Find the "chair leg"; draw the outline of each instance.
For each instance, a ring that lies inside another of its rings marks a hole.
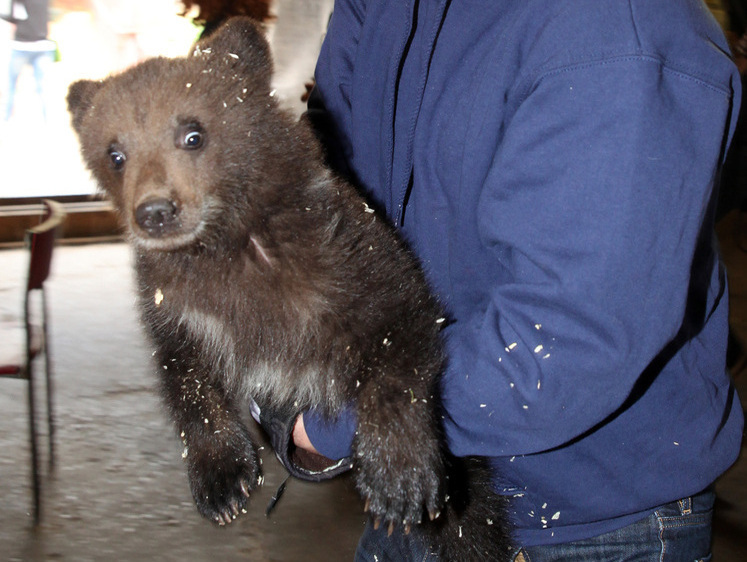
[[[38,525],[40,518],[40,480],[39,461],[37,437],[37,432],[35,416],[35,396],[33,366],[31,360],[28,363],[28,399],[29,421],[32,474],[33,508],[33,513],[34,525]]]
[[[53,383],[50,368],[49,359],[45,355],[46,369],[47,415],[48,433],[48,444],[49,456],[48,461],[50,472],[55,468],[55,421],[53,407]]]
[[[54,401],[53,397],[54,385],[52,378],[52,371],[50,347],[50,343],[47,320],[48,316],[48,309],[46,299],[46,293],[42,291],[43,322],[44,353],[46,386],[47,415],[48,433],[48,441],[49,457],[48,461],[50,472],[54,469],[55,463],[55,428]]]

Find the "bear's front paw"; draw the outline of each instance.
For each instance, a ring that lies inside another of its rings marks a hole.
[[[376,528],[383,522],[387,527],[390,535],[396,526],[402,525],[405,532],[409,532],[410,526],[421,522],[425,513],[432,519],[437,516],[443,503],[444,488],[442,484],[444,475],[444,468],[438,445],[433,441],[428,443],[411,441],[395,443],[390,439],[380,441],[376,438],[370,440],[360,435],[355,449],[356,481],[357,489],[365,500],[366,508],[372,517]]]
[[[250,492],[260,484],[260,472],[258,458],[253,446],[249,440],[242,443],[226,444],[219,448],[209,447],[197,450],[193,448],[186,450],[189,480],[194,500],[199,511],[203,516],[221,525],[228,524],[241,513],[245,512]]]

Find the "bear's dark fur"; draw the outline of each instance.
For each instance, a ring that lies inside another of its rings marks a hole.
[[[280,110],[271,92],[271,61],[267,41],[249,19],[237,18],[197,46],[191,56],[179,59],[155,58],[102,81],[80,81],[70,86],[68,104],[86,163],[117,208],[135,250],[141,314],[154,346],[164,399],[184,443],[190,485],[199,511],[209,519],[226,524],[245,507],[249,492],[261,482],[257,451],[237,411],[251,397],[262,403],[302,410],[313,407],[332,417],[352,402],[359,422],[353,446],[354,477],[373,517],[387,525],[416,525],[448,560],[499,560],[507,556],[508,542],[501,501],[471,460],[457,460],[445,453],[439,425],[437,386],[444,362],[440,337],[442,314],[415,260],[391,230],[351,186],[328,173],[309,125]]]

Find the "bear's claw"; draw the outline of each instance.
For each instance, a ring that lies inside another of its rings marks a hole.
[[[223,450],[200,451],[190,456],[188,470],[191,489],[197,508],[202,515],[222,526],[230,523],[246,510],[251,491],[259,484],[259,463],[250,442],[246,442],[244,451],[238,451],[231,447],[227,447]]]

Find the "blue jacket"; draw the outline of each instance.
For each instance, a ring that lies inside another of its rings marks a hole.
[[[409,240],[453,320],[445,332],[450,363],[443,379],[446,435],[454,454],[490,457],[498,490],[511,496],[517,542],[526,545],[571,541],[601,534],[645,516],[658,506],[705,489],[736,459],[742,438],[743,412],[725,368],[728,310],[726,281],[713,233],[714,186],[738,112],[739,77],[720,29],[699,0],[419,0],[338,0],[316,69],[317,91],[332,121],[341,155],[351,174]],[[342,456],[350,446],[355,421],[326,424],[310,415],[305,422],[311,441],[328,456]]]

